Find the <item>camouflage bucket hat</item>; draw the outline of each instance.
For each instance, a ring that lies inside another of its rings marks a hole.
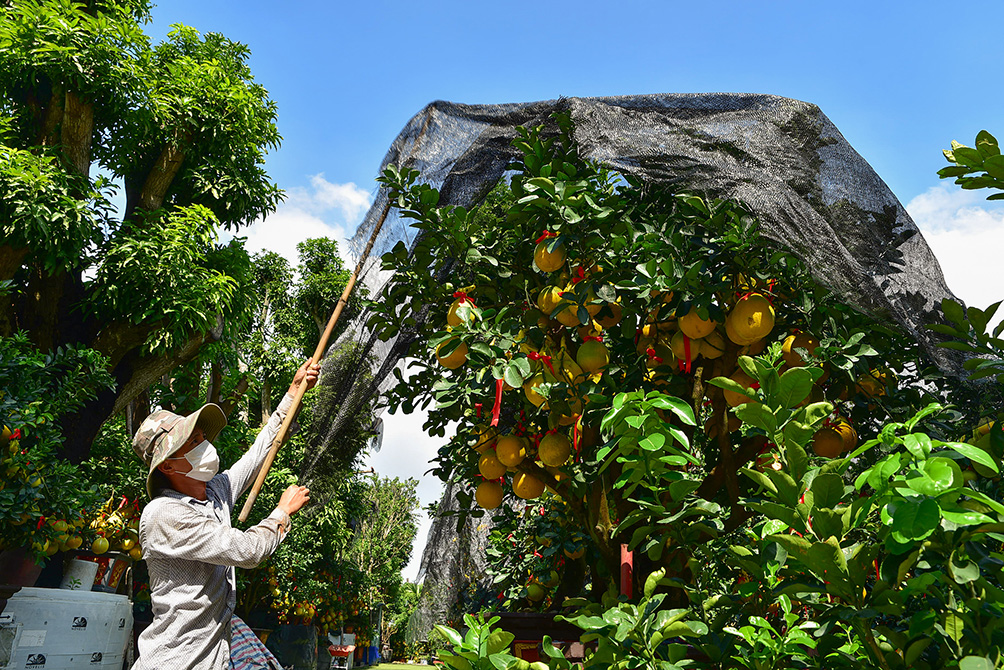
[[[208,441],[213,442],[227,423],[226,416],[218,405],[209,403],[205,405],[197,411],[187,416],[182,416],[166,410],[159,410],[149,415],[142,423],[133,440],[133,447],[136,453],[148,467],[147,486],[148,495],[153,499],[152,476],[158,466],[187,442],[196,427],[202,428]]]

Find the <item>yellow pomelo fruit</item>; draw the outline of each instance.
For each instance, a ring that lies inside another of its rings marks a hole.
[[[500,478],[505,474],[507,467],[499,461],[494,450],[487,450],[480,456],[478,465],[480,474],[487,480],[495,480]]]
[[[579,319],[578,310],[578,304],[570,298],[573,290],[573,286],[567,286],[562,292],[562,294],[568,293],[570,297],[561,297],[562,303],[569,306],[554,316],[555,320],[567,327],[577,327],[581,325],[586,325]]]
[[[768,335],[774,327],[775,319],[775,311],[770,301],[760,294],[751,294],[740,299],[733,308],[726,319],[727,325],[731,322],[731,329],[742,341],[735,344],[749,344]]]
[[[497,429],[493,426],[482,423],[476,425],[471,432],[474,438],[473,448],[480,453],[489,448],[496,440],[498,433]]]
[[[466,343],[461,342],[450,354],[444,357],[441,352],[457,338],[452,338],[442,343],[437,347],[436,354],[437,359],[440,364],[449,369],[455,369],[465,364],[467,360],[468,350]]]
[[[710,333],[701,340],[700,352],[703,357],[710,360],[716,359],[723,355],[726,347],[725,339],[721,333],[716,329]]]
[[[813,451],[819,456],[827,458],[838,458],[844,449],[844,439],[840,432],[830,427],[824,427],[815,432],[813,437],[812,444]]]
[[[700,317],[696,307],[691,307],[690,311],[684,316],[678,318],[678,326],[679,330],[692,339],[700,339],[706,336],[715,329],[716,323],[712,320],[705,320]]]
[[[538,479],[527,473],[520,472],[513,476],[512,488],[516,496],[522,499],[528,500],[537,498],[544,492],[544,484]]]
[[[887,368],[886,367],[875,368],[860,376],[857,381],[858,390],[869,398],[874,398],[883,396],[887,394],[887,387],[891,380],[895,382],[895,375]]]
[[[788,367],[801,367],[806,363],[796,349],[806,349],[810,356],[814,353],[819,344],[818,340],[809,333],[798,333],[787,336],[782,345],[782,356],[785,362]]]
[[[766,348],[768,343],[767,338],[762,338],[747,345],[745,345],[742,351],[742,355],[756,356],[762,353]]]
[[[754,340],[748,340],[742,337],[736,329],[732,320],[726,317],[725,326],[726,334],[729,340],[736,344],[744,347],[753,344]]]
[[[526,382],[524,383],[523,388],[525,394],[527,398],[534,406],[539,407],[546,404],[546,399],[535,391],[537,387],[544,383],[544,378],[542,373],[537,373]]]
[[[608,365],[610,358],[608,349],[603,342],[594,339],[584,342],[580,347],[576,354],[576,361],[584,374],[591,374],[600,370]]]
[[[742,404],[756,401],[729,389],[723,389],[724,397],[727,403],[731,407],[736,407]],[[730,378],[742,386],[748,389],[750,389],[755,381],[740,368],[733,373]]]
[[[551,354],[551,366],[544,365],[542,370],[545,380],[549,382],[563,382],[569,384],[573,384],[577,383],[583,379],[583,370],[571,356],[566,349],[562,348],[555,354]]]
[[[537,602],[543,599],[546,593],[542,586],[536,583],[532,583],[527,586],[527,596],[529,600]]]
[[[851,452],[857,446],[858,440],[858,436],[855,429],[846,419],[840,418],[831,426],[841,435],[843,442],[843,453]]]
[[[587,298],[585,307],[591,318],[595,318],[602,309],[605,303],[597,302],[599,298],[592,287],[589,287],[587,294]]]
[[[135,561],[139,561],[142,557],[142,553],[141,549],[137,546],[132,548],[129,552],[130,558]]]
[[[526,443],[522,438],[512,435],[506,435],[498,439],[495,451],[496,457],[499,462],[507,467],[516,467],[519,463],[523,461],[526,455]]]
[[[549,318],[554,310],[563,302],[561,296],[563,289],[557,286],[549,286],[542,289],[537,298],[537,305],[544,317]]]
[[[566,426],[570,425],[576,421],[581,414],[582,408],[582,401],[576,397],[566,398],[570,408],[570,415],[559,414],[558,421],[559,425]]]
[[[538,456],[540,461],[546,466],[557,467],[563,465],[568,459],[571,453],[572,446],[567,436],[561,433],[549,433],[542,438],[538,447]]]
[[[460,326],[463,321],[457,313],[457,311],[462,304],[466,304],[468,308],[474,307],[474,303],[469,299],[457,298],[451,305],[447,315],[447,324],[452,327]],[[473,313],[469,313],[468,320],[473,322],[474,318]]]
[[[566,253],[563,244],[559,242],[555,244],[553,250],[549,251],[548,247],[553,240],[549,238],[541,241],[536,246],[534,252],[534,263],[537,268],[543,272],[548,273],[556,271],[562,267],[566,260]]]
[[[97,537],[93,542],[91,547],[92,553],[97,554],[103,554],[108,550],[109,546],[109,542],[106,538],[102,537]]]
[[[607,329],[614,327],[620,322],[623,314],[623,310],[618,298],[618,302],[606,303],[605,308],[596,314],[596,321],[602,328]]]
[[[688,337],[683,330],[675,332],[670,343],[671,352],[677,360],[683,361],[687,361],[687,353],[689,350],[689,360],[694,361],[701,353],[700,344],[701,340]]]
[[[78,548],[82,545],[83,539],[79,536],[71,536],[67,541],[67,549],[74,550]]]

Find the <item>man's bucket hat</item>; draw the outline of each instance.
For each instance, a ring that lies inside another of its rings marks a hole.
[[[152,476],[158,466],[187,442],[196,427],[202,428],[208,441],[214,442],[227,423],[226,416],[218,405],[210,403],[205,405],[197,411],[187,416],[182,416],[166,410],[158,410],[149,415],[142,423],[133,440],[133,449],[148,467],[147,486],[148,495],[153,499]]]

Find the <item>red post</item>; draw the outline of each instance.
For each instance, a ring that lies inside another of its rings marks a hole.
[[[633,560],[633,552],[629,551],[627,544],[621,544],[620,590],[622,595],[625,595],[628,599],[632,598]]]

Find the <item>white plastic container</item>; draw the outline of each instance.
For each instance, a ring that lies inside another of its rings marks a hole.
[[[0,668],[7,670],[60,670],[97,669],[120,670],[124,664],[126,650],[132,639],[132,615],[131,604],[126,596],[81,590],[24,588],[11,597],[0,619]]]
[[[90,591],[94,582],[99,565],[93,562],[77,559],[72,559],[64,570],[64,575],[60,587],[62,589]]]

